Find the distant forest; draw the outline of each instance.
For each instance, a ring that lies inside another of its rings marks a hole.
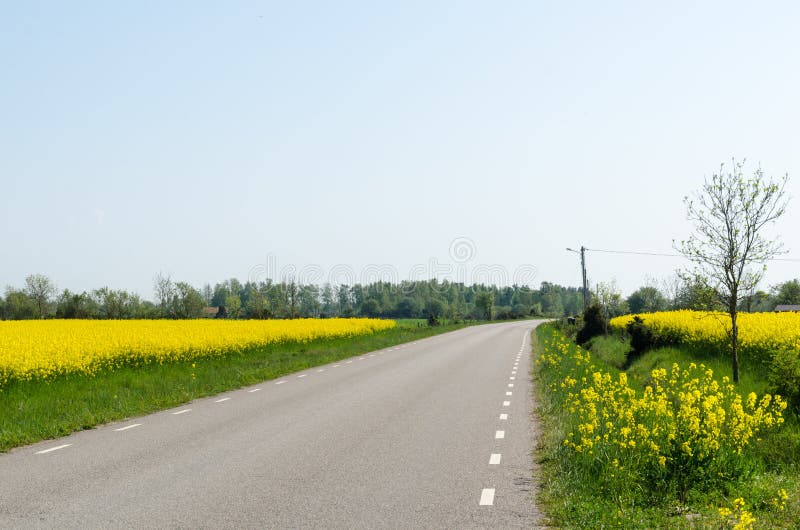
[[[583,309],[581,289],[542,282],[538,289],[522,286],[503,287],[457,283],[446,281],[405,281],[398,284],[379,282],[363,285],[301,285],[294,282],[242,282],[232,279],[198,289],[184,282],[174,282],[168,276],[158,275],[154,280],[154,301],[145,300],[134,293],[105,287],[80,293],[57,289],[50,279],[42,275],[27,276],[24,288],[7,288],[4,296],[0,296],[0,319],[8,320],[49,318],[88,319],[224,318],[235,319],[363,317],[468,320],[516,319],[534,316],[557,317],[576,314]]]

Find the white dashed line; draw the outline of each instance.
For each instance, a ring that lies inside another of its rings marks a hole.
[[[318,373],[324,372],[324,369],[319,369],[315,371]]]
[[[119,428],[113,430],[116,432],[119,432],[134,428],[135,428],[142,425],[143,424],[134,424]]]
[[[493,505],[495,492],[495,488],[483,488],[481,495],[479,505],[484,506],[489,506]]]
[[[298,378],[302,378],[307,377],[308,374],[302,374],[297,376]]]
[[[505,431],[499,430],[497,430],[495,435],[495,439],[504,439],[505,437]]]
[[[261,388],[255,388],[247,391],[249,392],[247,393],[253,393],[257,392],[261,390]]]
[[[502,414],[500,414],[499,419],[502,420],[507,420],[508,418],[508,414],[504,413]]]
[[[515,376],[512,376],[508,378],[511,380],[515,380]]]
[[[506,394],[506,396],[512,396],[512,392],[511,391],[507,391]]]
[[[190,409],[186,408],[188,409],[184,409],[174,412],[172,412],[172,415],[178,415],[186,413],[191,411],[193,409]]]
[[[350,364],[354,361],[350,360],[348,362],[347,360],[345,364]]]
[[[332,368],[336,368],[342,366],[339,364],[335,364],[337,365],[333,365]]]
[[[226,397],[224,398],[219,399],[213,402],[218,403],[219,403],[227,401],[231,399],[230,397]]]
[[[516,375],[517,371],[515,370],[514,369],[511,373],[513,374],[511,375]]]
[[[64,444],[58,446],[43,450],[37,452],[34,454],[43,454],[51,452],[65,448],[70,446],[73,444]]]
[[[508,386],[509,388],[513,388],[514,387],[514,383],[509,383]]]
[[[499,465],[501,460],[501,454],[491,454],[489,462],[489,465]]]
[[[506,407],[510,406],[510,401],[503,401],[503,406]]]

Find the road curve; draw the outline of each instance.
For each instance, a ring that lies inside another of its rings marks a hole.
[[[531,452],[534,428],[531,417],[530,332],[537,322],[526,321],[472,327],[326,365],[152,414],[14,450],[0,456],[0,528],[485,528],[536,527],[539,519],[533,500]]]

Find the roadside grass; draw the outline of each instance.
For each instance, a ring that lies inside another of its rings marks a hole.
[[[16,447],[62,436],[105,423],[169,408],[199,398],[277,378],[288,374],[368,352],[460,329],[469,325],[464,323],[430,327],[401,321],[395,328],[362,337],[331,339],[317,342],[274,345],[226,356],[197,359],[193,361],[135,367],[125,367],[93,376],[67,376],[45,381],[17,382],[0,389],[0,453]]]
[[[778,430],[764,432],[759,439],[752,442],[741,455],[747,472],[740,477],[711,489],[692,488],[683,499],[675,495],[659,496],[647,491],[632,491],[627,502],[617,498],[580,465],[574,449],[564,446],[564,441],[575,426],[570,414],[549,386],[554,379],[552,375],[545,376],[540,366],[534,363],[539,422],[543,431],[535,451],[541,474],[539,501],[552,526],[566,528],[616,528],[721,529],[734,528],[736,517],[722,518],[718,509],[732,507],[734,499],[741,497],[746,503],[746,508],[755,518],[755,524],[744,528],[794,529],[800,519],[800,420],[787,409],[784,413],[785,422]],[[646,353],[634,362],[626,371],[631,388],[641,392],[650,381],[650,374],[653,368],[670,368],[674,362],[686,367],[691,362],[702,363],[713,369],[717,381],[731,372],[729,359],[710,356],[700,359],[691,352],[674,347],[657,349]],[[625,364],[625,354],[629,349],[627,341],[616,336],[594,338],[590,344],[593,363],[600,369],[616,376]],[[749,362],[742,370],[742,379],[736,391],[746,395],[752,391],[760,395],[768,390],[762,366]],[[552,326],[542,325],[532,335],[534,359],[539,359],[544,351],[543,341],[556,333]],[[783,510],[774,505],[776,492],[785,489],[789,497]]]

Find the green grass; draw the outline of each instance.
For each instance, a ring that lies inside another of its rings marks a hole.
[[[734,498],[743,497],[757,520],[755,528],[795,529],[800,518],[800,422],[795,414],[785,411],[786,423],[778,430],[765,433],[761,439],[752,443],[743,455],[750,472],[740,479],[710,491],[691,490],[687,498],[682,501],[676,498],[653,498],[646,492],[638,492],[639,503],[621,504],[604,491],[572,462],[574,451],[563,446],[563,441],[570,429],[569,411],[560,406],[542,378],[542,372],[535,368],[538,415],[543,432],[535,451],[539,466],[541,490],[538,499],[552,526],[564,528],[663,528],[678,529],[689,528],[710,529],[731,528],[721,524],[716,508],[730,505]],[[655,368],[670,368],[674,362],[684,366],[693,362],[711,367],[719,379],[731,373],[730,360],[707,355],[701,358],[689,351],[672,347],[650,351],[632,363],[626,371],[631,387],[642,390],[650,379],[650,371]],[[630,349],[626,340],[611,336],[594,338],[590,343],[593,361],[600,369],[614,373],[625,367],[625,353]],[[738,391],[744,395],[752,391],[760,395],[768,390],[763,366],[744,361]],[[780,488],[786,489],[790,497],[785,510],[776,510],[768,504]],[[540,338],[551,332],[548,326],[540,326],[533,336],[534,358],[543,352]]]
[[[17,382],[0,390],[0,453],[19,446],[57,437],[112,421],[165,409],[202,397],[276,378],[287,374],[378,349],[462,328],[468,324],[457,324],[435,327],[417,326],[415,322],[400,322],[396,328],[361,337],[334,339],[305,344],[276,345],[222,357],[215,357],[186,362],[123,368],[92,377],[82,376],[65,377],[43,382]]]

